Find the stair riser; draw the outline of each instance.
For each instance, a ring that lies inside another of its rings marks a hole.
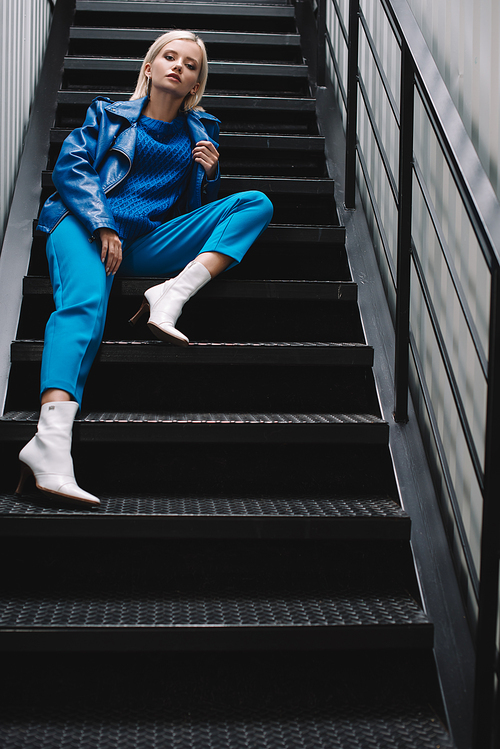
[[[301,103],[296,103],[292,100],[283,99],[271,108],[262,108],[257,101],[254,105],[251,97],[234,102],[229,98],[226,102],[218,97],[205,96],[201,104],[212,114],[220,119],[223,129],[228,132],[269,133],[300,134],[318,135],[317,127],[313,108],[304,108]],[[71,128],[80,127],[84,121],[85,113],[92,100],[99,92],[103,95],[101,87],[85,97],[82,103],[60,104],[57,109],[55,126],[59,128]],[[110,98],[117,101],[129,99],[133,89],[132,87],[127,95],[120,96],[114,95]],[[290,104],[287,108],[283,107],[283,102]]]
[[[222,73],[210,72],[206,88],[206,94],[227,93],[238,93],[243,95],[290,96],[307,96],[309,92],[308,79],[291,77],[283,78],[269,75],[263,76],[237,74],[231,75],[226,75]],[[66,70],[63,76],[62,88],[66,90],[77,91],[99,90],[108,92],[112,97],[112,92],[126,92],[134,90],[137,80],[138,71],[79,70]]]
[[[260,34],[253,37],[248,34],[241,34],[241,39],[235,39],[233,34],[227,34],[225,39],[219,34],[200,32],[200,36],[206,44],[209,61],[274,61],[280,63],[296,63],[301,64],[303,62],[300,49],[295,43],[296,37],[290,36],[285,40],[289,43],[272,42],[274,38],[268,39],[268,35]],[[142,30],[119,31],[120,39],[110,38],[107,28],[98,38],[90,38],[92,31],[96,37],[100,30],[96,29],[88,32],[86,38],[71,38],[68,55],[83,56],[102,56],[104,43],[106,45],[105,50],[106,55],[112,57],[122,57],[143,58],[152,42],[159,36],[159,32],[155,31]],[[83,37],[85,30],[75,29]],[[274,39],[280,39],[277,35]]]
[[[280,17],[276,13],[274,17],[263,5],[259,16],[259,8],[251,8],[247,15],[243,15],[244,11],[235,5],[223,7],[221,13],[217,14],[208,4],[205,9],[187,3],[183,6],[172,7],[164,6],[163,12],[155,13],[147,12],[101,12],[97,15],[77,10],[74,23],[79,26],[90,26],[94,25],[116,27],[135,28],[138,24],[165,31],[175,28],[186,29],[205,27],[218,29],[219,31],[260,32],[264,30],[268,33],[296,33],[296,27],[294,17]],[[201,11],[206,10],[205,14]]]
[[[283,412],[317,412],[324,410],[334,413],[344,410],[350,413],[377,413],[377,403],[370,369],[346,369],[249,366],[170,366],[166,364],[151,364],[103,363],[94,365],[85,390],[85,408],[91,410],[120,410],[125,403],[131,411],[149,410],[174,411],[231,411],[262,412],[273,409]],[[16,363],[12,366],[7,410],[37,409],[39,401],[39,363]],[[285,387],[285,383],[294,381],[294,388]],[[111,390],[106,386],[110,382],[114,382]]]
[[[252,280],[270,279],[305,280],[351,280],[344,246],[330,242],[321,242],[315,243],[308,241],[297,242],[292,240],[300,235],[300,230],[292,227],[287,234],[291,237],[288,241],[272,241],[272,228],[265,232],[262,238],[255,243],[245,257],[242,263],[224,274],[226,278]],[[29,273],[35,275],[48,275],[48,268],[45,253],[45,235],[35,237],[34,250],[31,255]],[[322,234],[319,228],[318,235]]]
[[[238,445],[233,443],[170,443],[166,444],[144,443],[81,443],[76,427],[73,451],[76,476],[86,490],[94,493],[131,495],[135,493],[176,494],[192,493],[267,496],[305,496],[328,492],[333,496],[380,495],[397,494],[391,472],[391,462],[386,446],[379,445],[259,444]],[[6,459],[0,480],[2,491],[13,492],[18,481],[18,467],[17,456],[23,444],[34,433],[32,429],[24,432],[20,438],[1,438],[2,449]]]
[[[272,176],[309,177],[327,177],[323,152],[311,153],[307,151],[278,149],[265,149],[261,148],[251,149],[247,148],[242,149],[236,141],[233,146],[223,145],[219,147],[221,168],[225,176],[238,175]],[[60,144],[52,146],[50,156],[50,164],[53,169],[60,151]]]
[[[108,628],[94,632],[89,628],[72,631],[52,629],[41,633],[31,631],[5,634],[0,633],[0,652],[82,652],[86,651],[97,652],[174,652],[182,650],[190,652],[213,650],[222,652],[233,651],[301,651],[358,649],[369,648],[380,649],[431,648],[433,643],[433,627],[428,624],[420,627],[391,627],[386,630],[375,628],[367,631],[360,627],[359,631],[348,629],[340,631],[330,627],[305,628],[280,626],[270,628],[262,627],[221,628],[217,627],[184,628],[180,627],[162,629],[157,627],[125,631]]]
[[[179,329],[193,341],[231,342],[286,341],[364,342],[362,331],[355,302],[314,302],[262,300],[215,299],[194,297],[185,307],[178,323]],[[128,321],[139,307],[140,299],[127,298],[110,303],[103,340],[155,340],[145,324],[145,317],[135,326],[129,326]],[[52,299],[48,296],[24,298],[18,334],[20,339],[43,339],[47,319],[54,308]]]

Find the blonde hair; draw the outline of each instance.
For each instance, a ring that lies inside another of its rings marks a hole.
[[[183,101],[182,110],[187,111],[194,109],[202,109],[198,105],[204,93],[208,75],[208,62],[206,49],[203,40],[192,32],[185,30],[176,30],[165,33],[156,39],[150,47],[143,61],[139,74],[135,90],[131,97],[131,100],[142,98],[148,94],[148,78],[145,73],[145,64],[152,63],[164,47],[171,42],[177,40],[188,40],[196,43],[200,49],[202,54],[201,64],[198,79],[199,87],[195,94],[188,94]]]

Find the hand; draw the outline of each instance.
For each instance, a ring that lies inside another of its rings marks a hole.
[[[122,246],[121,241],[118,235],[114,230],[104,227],[98,229],[99,236],[101,243],[101,261],[105,264],[107,276],[116,274],[122,260]]]
[[[214,145],[209,141],[198,141],[192,152],[193,157],[195,162],[201,164],[205,171],[207,179],[211,180],[216,177],[219,158],[219,154]]]

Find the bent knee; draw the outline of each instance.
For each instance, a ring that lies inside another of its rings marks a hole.
[[[274,207],[271,201],[262,191],[252,190],[241,194],[245,196],[245,200],[252,204],[262,215],[263,219],[269,222],[272,217],[274,211]]]

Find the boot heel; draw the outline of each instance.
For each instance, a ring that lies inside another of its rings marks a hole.
[[[33,474],[31,469],[26,464],[21,462],[21,469],[19,481],[15,493],[16,495],[21,496],[23,492],[23,489],[27,479]]]
[[[149,302],[144,297],[141,304],[141,305],[137,313],[133,317],[129,319],[129,325],[136,325],[139,320],[149,309]]]

